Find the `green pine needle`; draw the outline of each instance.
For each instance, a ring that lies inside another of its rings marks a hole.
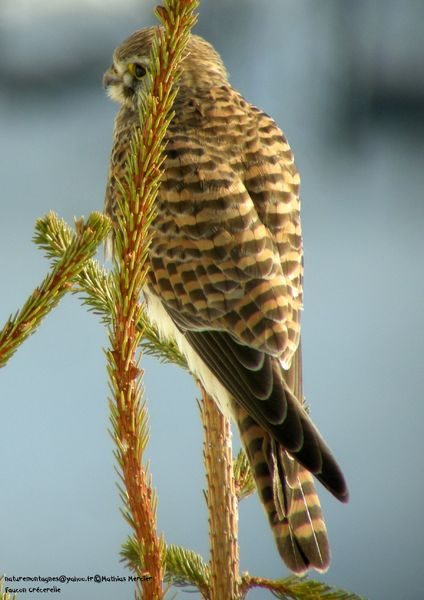
[[[239,453],[233,462],[234,475],[237,499],[240,500],[250,495],[256,491],[256,487],[247,456],[244,449],[240,449]]]
[[[204,561],[201,556],[193,551],[174,545],[169,545],[165,547],[165,581],[173,586],[183,587],[189,586],[197,588],[206,598],[210,583],[210,572],[209,567]],[[122,559],[131,570],[136,571],[144,568],[139,554],[137,543],[134,537],[130,537],[123,545],[121,551]]]
[[[90,311],[99,316],[104,324],[109,325],[114,311],[114,294],[112,290],[113,284],[111,273],[105,269],[94,259],[89,259],[76,278],[71,293],[78,294],[82,302]],[[35,241],[45,252],[47,257],[53,260],[54,265],[62,258],[68,247],[75,238],[75,234],[64,220],[60,219],[53,213],[49,213],[49,215],[37,221]],[[138,326],[143,333],[141,344],[142,351],[158,359],[163,363],[175,364],[187,370],[188,369],[186,361],[174,342],[162,339],[156,328],[151,325],[144,313],[142,313]]]
[[[249,589],[258,588],[267,589],[275,597],[281,600],[365,600],[364,598],[321,582],[303,577],[292,576],[279,580],[275,580],[252,577],[245,575],[242,578],[242,588],[245,595]]]
[[[30,335],[34,333],[44,317],[56,306],[65,293],[71,290],[74,281],[87,262],[94,254],[99,244],[104,241],[110,229],[110,222],[105,216],[99,213],[92,213],[85,223],[81,220],[75,222],[76,232],[71,240],[67,239],[66,248],[59,259],[54,261],[51,271],[31,295],[18,313],[10,317],[0,332],[0,367],[4,366],[17,349]],[[58,220],[55,215],[51,214],[37,221],[35,241],[45,248],[50,244],[43,234],[44,224],[48,221],[52,221],[53,227]]]
[[[11,594],[5,591],[5,586],[4,577],[0,577],[0,600],[17,600],[17,596],[15,594]]]
[[[139,97],[139,121],[133,130],[128,154],[125,158],[124,175],[115,181],[115,223],[113,241],[113,268],[109,287],[114,310],[110,311],[108,365],[109,383],[113,398],[110,415],[116,456],[125,490],[121,489],[124,516],[134,533],[126,550],[133,556],[128,565],[140,574],[146,569],[150,575],[150,581],[141,582],[138,593],[162,599],[162,581],[165,567],[164,541],[157,533],[156,514],[157,500],[147,468],[143,463],[143,453],[148,441],[148,427],[146,407],[143,402],[142,371],[139,365],[142,354],[141,341],[145,333],[143,327],[148,325],[141,301],[142,292],[147,280],[149,267],[148,252],[154,234],[151,226],[156,214],[155,203],[162,176],[162,167],[165,155],[165,132],[173,116],[172,105],[178,90],[175,85],[178,63],[197,17],[192,13],[197,5],[197,0],[166,0],[161,12],[164,28],[158,31],[151,50],[150,63],[153,67],[148,77],[149,81],[146,92]],[[173,11],[180,16],[186,14],[183,20],[173,19]]]
[[[204,596],[209,588],[210,582],[210,573],[209,566],[205,563],[200,555],[191,550],[174,545],[168,545],[166,548],[166,571],[165,580],[170,583],[176,586],[195,586]]]

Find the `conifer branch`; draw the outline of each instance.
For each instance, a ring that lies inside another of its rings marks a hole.
[[[233,462],[236,496],[239,501],[250,495],[256,491],[256,486],[247,456],[245,451],[242,447]]]
[[[17,349],[36,329],[47,313],[55,307],[66,292],[70,290],[74,280],[85,264],[94,254],[98,246],[106,237],[110,228],[109,220],[103,215],[99,213],[92,213],[85,223],[81,220],[76,221],[76,233],[60,259],[56,260],[50,272],[40,285],[34,291],[17,314],[10,317],[0,333],[0,367],[4,366]],[[44,245],[41,239],[37,233],[33,239],[37,244]],[[49,219],[49,215],[37,221],[36,228],[42,222]]]
[[[204,562],[202,557],[193,551],[174,545],[169,545],[166,549],[166,580],[176,586],[180,586],[184,587],[191,586],[197,588],[204,598],[209,599],[210,581],[211,576],[209,566]]]
[[[257,577],[252,577],[243,574],[242,579],[241,589],[243,596],[252,588],[259,588],[266,589],[272,593],[275,597],[281,600],[365,600],[361,597],[320,582],[303,577],[292,576],[279,580],[273,580]]]
[[[148,251],[152,236],[151,224],[155,215],[155,202],[161,178],[161,168],[164,158],[164,135],[173,116],[172,107],[177,91],[175,84],[178,64],[196,19],[194,12],[198,0],[165,0],[165,6],[157,8],[156,12],[163,24],[163,29],[159,30],[151,52],[150,63],[153,67],[149,75],[149,91],[140,98],[139,110],[140,114],[139,126],[134,130],[124,179],[118,181],[118,208],[115,238],[112,296],[114,307],[109,333],[110,349],[107,353],[110,384],[113,396],[111,403],[111,420],[116,448],[115,454],[119,465],[123,484],[121,495],[124,502],[124,515],[134,532],[134,539],[143,572],[137,571],[141,577],[140,596],[154,600],[163,598],[162,582],[164,571],[164,543],[156,532],[156,496],[151,483],[151,479],[142,463],[143,455],[148,439],[147,411],[142,400],[142,372],[139,367],[141,355],[139,349],[144,330],[138,326],[144,316],[140,299],[148,271]],[[146,570],[151,579],[145,578]]]
[[[99,316],[104,324],[110,325],[114,309],[112,289],[112,274],[101,266],[97,260],[90,258],[75,278],[71,293],[79,295],[83,304],[87,306],[90,311]],[[63,219],[58,218],[55,213],[50,213],[46,218],[38,220],[36,226],[38,234],[39,244],[45,251],[46,256],[54,261],[62,257],[74,239],[75,234]],[[137,327],[143,334],[141,345],[142,351],[146,354],[156,357],[163,363],[172,363],[187,370],[188,366],[185,359],[173,341],[163,339],[155,327],[148,320],[143,310]]]
[[[17,596],[15,594],[11,594],[5,591],[4,578],[5,577],[0,577],[0,600],[17,600]]]
[[[112,274],[105,269],[94,259],[89,259],[75,279],[71,293],[82,296],[83,304],[87,305],[89,310],[100,316],[103,323],[109,325],[114,308],[112,294]],[[51,212],[43,219],[38,220],[36,225],[38,245],[45,251],[46,257],[52,260],[54,265],[63,256],[74,239],[75,234],[65,221],[59,218],[55,213]]]
[[[209,520],[209,534],[211,555],[210,564],[210,593],[209,600],[221,600],[226,599],[237,600],[240,596],[238,533],[238,507],[233,468],[231,437],[231,429],[229,419],[222,414],[211,397],[205,391],[201,384],[202,400],[200,404],[202,422],[204,429],[204,458],[207,482],[206,500],[208,508]]]
[[[192,586],[196,588],[202,595],[205,599],[209,599],[210,577],[210,568],[204,561],[202,557],[193,551],[176,545],[167,545],[165,548],[165,581],[171,585],[182,587]],[[141,566],[137,549],[137,543],[134,537],[129,537],[123,545],[121,552],[124,561],[129,568],[136,570]]]

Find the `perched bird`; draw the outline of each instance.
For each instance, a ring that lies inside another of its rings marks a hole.
[[[157,215],[153,224],[154,236],[149,255],[150,264],[149,281],[144,291],[149,316],[164,337],[174,339],[185,356],[191,370],[224,413],[234,416],[250,462],[254,478],[280,553],[289,568],[299,575],[311,567],[323,572],[329,565],[330,555],[325,524],[311,473],[338,499],[346,502],[348,493],[342,473],[304,407],[301,382],[300,329],[303,265],[299,202],[299,176],[289,144],[275,122],[231,87],[225,66],[214,48],[200,37],[191,34],[180,68],[179,90],[174,106],[175,115],[168,129],[164,173],[157,200]],[[112,67],[104,74],[104,84],[110,97],[121,105],[116,118],[105,211],[113,216],[117,209],[117,178],[123,175],[133,129],[139,120],[138,101],[146,86],[150,51],[157,27],[137,30],[114,51]]]

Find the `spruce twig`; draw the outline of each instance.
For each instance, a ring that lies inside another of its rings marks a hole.
[[[166,545],[165,552],[165,580],[168,584],[180,587],[193,587],[197,589],[205,599],[209,599],[210,577],[210,568],[204,561],[202,557],[193,551],[176,545]],[[137,550],[137,543],[134,537],[129,537],[122,546],[121,555],[129,568],[135,570],[141,567],[139,556]]]
[[[15,594],[11,594],[5,591],[4,578],[5,577],[0,577],[0,600],[17,600],[17,596]]]
[[[231,429],[229,419],[223,415],[217,407],[213,399],[205,391],[201,385],[202,399],[200,404],[202,421],[204,429],[204,458],[207,481],[206,499],[209,517],[209,534],[211,555],[210,560],[210,593],[209,600],[221,600],[226,599],[237,600],[240,596],[238,533],[238,507],[233,468],[231,437]]]
[[[236,496],[239,501],[247,497],[256,491],[256,486],[247,456],[244,449],[240,449],[239,453],[233,462],[234,477],[235,481]]]
[[[196,587],[205,599],[209,598],[210,582],[211,576],[210,571],[210,567],[204,562],[202,557],[193,551],[174,545],[168,545],[166,551],[166,580],[176,586],[180,586],[184,587],[191,586]]]
[[[99,316],[104,324],[110,325],[114,309],[112,288],[113,288],[112,274],[101,266],[97,260],[90,258],[75,278],[71,293],[78,295],[91,312]],[[55,261],[63,256],[76,235],[63,219],[58,218],[55,213],[50,213],[47,217],[38,221],[36,225],[38,245],[44,249],[47,257]],[[173,341],[163,339],[155,327],[148,320],[143,310],[137,327],[142,333],[141,348],[144,353],[159,359],[163,363],[170,363],[175,364],[187,370],[187,362]]]
[[[84,224],[83,220],[76,220],[76,233],[60,259],[56,261],[50,272],[40,285],[35,289],[22,308],[15,316],[11,316],[0,333],[0,367],[4,366],[17,349],[30,335],[34,333],[41,321],[58,303],[65,293],[71,289],[73,281],[85,264],[94,254],[98,246],[106,237],[110,228],[109,219],[100,213],[92,213]],[[40,244],[40,238],[36,235],[34,241]]]
[[[161,178],[161,168],[164,158],[164,135],[173,116],[172,107],[176,94],[176,70],[196,18],[193,13],[197,5],[197,0],[166,0],[165,6],[157,8],[156,12],[163,24],[163,30],[159,30],[150,56],[149,91],[139,99],[140,122],[133,135],[124,179],[118,181],[119,196],[116,200],[119,208],[116,227],[112,292],[114,308],[109,334],[108,369],[113,399],[111,403],[111,419],[116,447],[115,453],[125,488],[120,491],[125,506],[124,515],[133,530],[141,569],[137,571],[141,578],[140,593],[144,598],[159,599],[163,597],[164,543],[156,532],[156,496],[146,469],[141,462],[148,439],[147,412],[142,400],[142,372],[139,367],[141,355],[138,350],[144,331],[138,327],[143,315],[140,297],[148,272],[148,251],[152,236],[151,224],[155,215],[155,202]],[[151,579],[145,578],[146,570]]]
[[[243,574],[241,588],[243,596],[252,588],[259,588],[266,589],[272,593],[275,597],[281,600],[365,600],[359,596],[320,582],[303,577],[292,576],[279,580],[273,580],[257,577],[252,577]]]

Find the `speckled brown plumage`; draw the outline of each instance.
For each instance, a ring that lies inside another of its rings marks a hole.
[[[295,398],[289,379],[302,377],[296,361],[290,366],[299,346],[303,267],[299,204],[299,176],[287,140],[271,118],[247,102],[230,84],[222,61],[210,45],[197,36],[191,36],[181,68],[180,87],[174,107],[175,115],[168,130],[164,174],[157,200],[157,216],[153,224],[154,236],[149,255],[151,267],[146,295],[150,315],[165,335],[172,335],[185,353],[194,373],[222,408],[229,406],[239,425],[255,475],[259,491],[283,558],[295,572],[302,572],[311,566],[321,570],[327,568],[329,556],[325,527],[310,472],[314,474],[342,501],[348,496],[342,475],[330,452],[303,408],[301,398]],[[115,51],[113,65],[105,76],[105,83],[112,98],[122,103],[115,124],[114,140],[106,199],[106,211],[112,216],[116,210],[116,177],[122,177],[132,132],[138,121],[137,98],[143,91],[143,82],[130,75],[131,65],[138,64],[148,69],[148,57],[155,29],[149,28],[135,33]]]

